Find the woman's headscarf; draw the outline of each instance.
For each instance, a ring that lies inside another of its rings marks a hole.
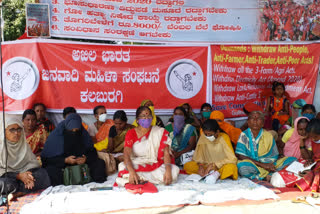
[[[7,163],[8,165],[7,172],[25,172],[31,169],[40,167],[40,165],[36,158],[36,156],[32,153],[31,149],[26,140],[25,134],[23,130],[22,130],[20,138],[18,142],[10,142],[8,139],[6,140],[8,152],[8,159]],[[0,161],[0,177],[5,173],[6,161],[6,151],[4,139],[5,134],[3,132],[3,125],[1,122],[0,127],[0,156],[1,154]],[[7,127],[14,124],[20,125],[18,126],[23,129],[23,125],[19,119],[11,115],[5,115],[5,128],[9,128]]]
[[[149,110],[150,109],[152,113],[152,117],[153,117],[151,125],[154,126],[155,126],[157,122],[157,118],[154,112],[154,106],[149,106]],[[150,101],[151,103],[152,101],[148,99],[147,99],[146,99],[142,101],[140,105],[141,106],[146,106],[144,105]],[[136,120],[135,120],[132,125],[134,125],[136,128],[138,125]]]
[[[237,128],[236,128],[230,124],[224,121],[224,114],[222,112],[218,111],[213,111],[210,116],[210,120],[211,119],[221,120],[223,122],[219,122],[217,121],[220,127],[224,132],[228,134],[233,144],[236,144],[241,133],[242,132],[241,129]]]
[[[301,137],[298,133],[298,123],[301,119],[305,119],[309,121],[309,119],[305,117],[299,117],[295,120],[294,125],[294,129],[293,133],[289,139],[285,144],[284,151],[284,155],[288,157],[294,157],[298,158],[298,159],[302,157],[301,155],[300,148],[300,137]],[[311,141],[308,137],[305,142],[306,147],[311,147]]]
[[[64,134],[64,130],[71,130],[75,128],[80,128],[82,134],[81,135],[82,142],[83,142],[86,148],[91,148],[93,147],[93,143],[91,138],[87,131],[82,127],[82,121],[80,116],[76,113],[72,113],[67,116],[66,120],[63,121],[58,124],[57,128],[53,130],[47,139],[46,144],[45,142],[44,148],[41,154],[42,157],[49,158],[61,155],[65,154],[64,153],[64,141],[65,137]]]

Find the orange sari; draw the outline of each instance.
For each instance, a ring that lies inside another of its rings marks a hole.
[[[43,124],[42,124],[36,129],[37,130],[30,135],[26,137],[27,142],[29,145],[33,153],[36,154],[40,152],[43,148],[47,138],[49,134],[48,133],[45,128]]]
[[[96,151],[100,151],[104,149],[107,149],[108,145],[108,140],[110,128],[114,125],[114,121],[110,119],[109,119],[104,122],[104,123],[99,129],[96,135],[97,143],[94,144],[94,147],[98,150]]]

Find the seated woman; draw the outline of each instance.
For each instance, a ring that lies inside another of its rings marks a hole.
[[[94,123],[89,125],[88,130],[89,133],[91,137],[95,147],[97,151],[101,151],[104,150],[105,152],[108,146],[108,140],[110,128],[114,125],[114,123],[112,119],[107,119],[107,112],[105,107],[100,105],[101,106],[96,106],[93,111],[95,117],[97,121]]]
[[[54,125],[46,116],[46,106],[42,103],[37,103],[33,105],[33,110],[36,112],[37,126],[39,126],[43,124],[44,127],[47,132],[50,133],[54,130],[55,126]]]
[[[220,175],[220,179],[224,179],[230,177],[235,180],[238,178],[237,160],[232,146],[230,140],[226,141],[224,134],[220,128],[216,120],[208,119],[203,123],[202,127],[203,133],[199,138],[195,152],[193,156],[193,161],[189,162],[184,165],[184,170],[189,174],[198,174],[204,176],[212,170],[219,171]]]
[[[82,122],[81,118],[78,114],[72,113],[67,116],[66,120],[60,122],[54,131],[50,135],[48,138],[41,155],[42,162],[48,173],[53,186],[63,184],[63,169],[67,166],[86,163],[89,167],[91,176],[93,181],[103,183],[106,179],[104,161],[98,158],[97,153],[94,147],[91,139],[87,131],[82,127],[81,122]]]
[[[111,153],[123,153],[124,148],[125,136],[128,131],[135,127],[132,125],[127,123],[128,120],[126,114],[123,110],[120,110],[116,111],[113,117],[113,120],[115,125],[110,128],[109,135],[109,141],[107,151]]]
[[[71,113],[77,113],[75,108],[73,107],[65,107],[63,110],[63,117],[65,120],[67,116]],[[84,122],[82,122],[82,126],[88,131],[88,125]]]
[[[296,100],[292,103],[292,110],[291,108],[292,115],[287,122],[287,124],[293,127],[294,125],[294,123],[296,119],[297,118],[302,116],[302,110],[303,106],[307,104],[304,99],[298,99]]]
[[[298,159],[303,159],[307,160],[311,159],[309,152],[309,150],[311,154],[311,141],[307,134],[306,129],[307,126],[309,122],[309,119],[305,117],[298,117],[295,121],[294,128],[292,128],[285,132],[284,136],[282,138],[283,152],[284,156],[290,157],[294,157]]]
[[[222,112],[218,111],[213,111],[210,116],[210,119],[216,119],[220,127],[230,138],[233,144],[236,145],[239,137],[241,133],[241,129],[235,127],[229,123],[224,121],[224,115]]]
[[[129,129],[135,128],[134,127],[134,126],[130,124],[127,123],[127,118],[126,113],[122,110],[120,110],[115,112],[113,119],[115,125],[110,128],[109,134],[108,145],[107,149],[105,149],[98,151],[98,155],[100,159],[104,160],[106,164],[106,172],[108,175],[112,174],[116,171],[117,167],[116,161],[121,162],[124,160],[123,153],[124,146],[125,136]],[[112,152],[114,156],[111,154]]]
[[[320,119],[312,119],[307,126],[306,130],[312,142],[312,154],[311,159],[308,160],[306,165],[308,165],[316,161],[316,165],[310,171],[306,171],[301,173],[302,174],[299,175],[304,177],[302,178],[296,182],[297,187],[302,191],[307,191],[318,192],[320,191],[319,187],[320,181]]]
[[[23,130],[23,127],[20,121],[11,115],[5,115],[5,135],[3,132],[3,126],[0,130],[0,151],[1,155],[0,162],[0,187],[2,200],[6,193],[10,194],[8,198],[10,200],[28,193],[47,188],[50,184],[50,180],[47,173],[45,169],[41,168],[39,163],[30,148],[26,141],[25,134]],[[8,153],[6,151],[4,137],[6,138],[6,142]],[[7,162],[4,160],[7,154]],[[6,163],[8,167],[6,173]]]
[[[141,181],[148,181],[155,184],[164,184],[168,185],[177,180],[179,172],[179,168],[171,162],[170,152],[171,140],[168,136],[168,133],[165,129],[158,126],[152,126],[151,124],[153,116],[151,110],[145,106],[140,106],[136,112],[136,119],[139,126],[128,131],[125,138],[124,153],[124,162],[119,163],[119,173],[116,181],[119,186],[123,186],[127,183],[133,184],[137,184]]]
[[[200,121],[195,114],[192,109],[192,108],[189,103],[186,103],[182,104],[182,106],[185,110],[188,116],[185,123],[190,124],[198,129],[199,129],[201,124]]]
[[[169,137],[171,138],[172,142],[171,148],[177,165],[182,165],[180,158],[181,155],[194,149],[196,145],[197,137],[197,133],[195,127],[189,124],[185,124],[185,120],[187,117],[187,115],[184,109],[184,108],[179,106],[174,109],[173,120],[173,124],[168,124],[165,128],[169,133]]]
[[[36,126],[36,113],[35,111],[31,109],[26,109],[23,114],[22,119],[24,130],[28,144],[29,144],[33,153],[38,157],[39,157],[42,150],[49,134],[48,133],[45,129],[44,125],[42,123],[38,126]]]
[[[154,110],[154,105],[152,101],[148,99],[142,101],[140,106],[144,106],[149,107],[152,112],[152,117],[153,117],[151,125],[153,126],[156,125],[161,127],[165,127],[164,126],[163,122],[160,117],[156,116]],[[132,125],[134,125],[136,128],[138,125],[136,120],[135,120]]]
[[[310,120],[316,117],[316,110],[314,105],[310,104],[305,104],[302,108],[302,116],[306,117]]]
[[[200,114],[201,114],[200,123],[203,124],[205,120],[209,119],[212,111],[212,107],[209,103],[205,103],[201,105]]]
[[[270,182],[271,177],[270,173],[281,170],[286,166],[293,162],[297,158],[291,157],[284,157],[278,160],[278,150],[275,141],[269,131],[265,131],[263,128],[264,124],[264,114],[259,111],[254,111],[249,114],[248,121],[248,126],[249,128],[242,132],[239,138],[236,148],[235,152],[239,160],[237,166],[239,170],[239,175],[252,179],[258,179],[260,180],[265,179]]]

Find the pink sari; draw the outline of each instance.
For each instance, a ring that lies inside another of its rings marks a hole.
[[[294,123],[294,131],[292,135],[289,139],[285,144],[284,151],[284,155],[287,157],[295,157],[298,159],[302,158],[300,148],[300,137],[301,137],[298,133],[297,129],[298,123],[298,121],[302,119],[307,119],[309,122],[309,119],[305,117],[297,117]],[[309,139],[308,138],[305,142],[306,149],[307,148],[311,148],[311,140]]]

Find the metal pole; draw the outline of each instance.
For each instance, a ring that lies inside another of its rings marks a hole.
[[[0,16],[1,14],[0,20],[1,18],[1,27],[0,25],[1,29],[1,41],[4,42],[4,28],[3,30],[4,26],[3,11],[2,2],[0,2],[1,11],[0,12],[1,12]]]

